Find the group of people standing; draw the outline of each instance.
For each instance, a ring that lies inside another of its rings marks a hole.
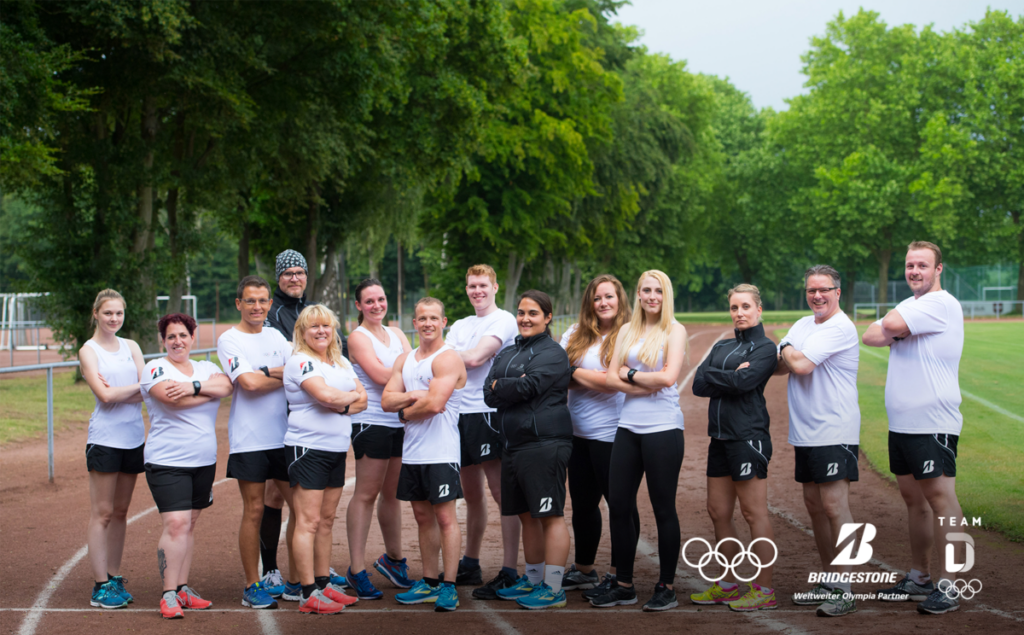
[[[660,576],[644,611],[660,611],[679,606],[673,583],[682,545],[675,499],[684,452],[684,425],[677,385],[687,353],[687,331],[673,316],[673,286],[667,275],[654,269],[639,276],[632,308],[623,285],[612,275],[597,276],[586,288],[578,321],[556,342],[551,335],[552,301],[535,289],[520,295],[515,316],[496,307],[497,279],[490,265],[469,268],[465,288],[475,314],[448,325],[443,302],[427,296],[416,304],[413,322],[419,341],[415,350],[402,330],[386,325],[387,299],[380,281],[367,278],[355,290],[360,325],[346,338],[333,311],[305,300],[306,261],[290,249],[276,258],[277,292],[256,275],[240,280],[235,298],[242,321],[217,340],[221,366],[189,360],[197,324],[183,313],[164,316],[157,325],[167,356],[144,364],[138,345],[115,336],[124,319],[125,300],[113,290],[101,291],[94,306],[95,334],[80,351],[82,372],[97,397],[87,448],[92,505],[88,544],[95,577],[92,605],[118,609],[132,600],[119,573],[127,510],[137,475],[144,472],[164,524],[157,552],[163,590],[159,611],[168,619],[211,606],[188,585],[196,520],[212,502],[216,452],[215,421],[219,399],[232,395],[227,476],[237,480],[244,507],[238,542],[246,581],[241,604],[259,609],[294,600],[303,613],[334,614],[353,602],[382,598],[367,569],[366,544],[375,508],[386,551],[371,566],[401,591],[394,598],[402,604],[432,603],[436,611],[453,611],[460,605],[456,585],[476,585],[474,599],[514,601],[526,610],[566,606],[566,591],[578,589],[595,608],[636,604],[633,570],[640,530],[637,496],[644,477],[657,525]],[[855,325],[839,310],[840,276],[832,267],[816,266],[804,275],[811,316],[798,321],[778,346],[764,332],[758,288],[743,283],[728,292],[735,337],[716,342],[694,373],[693,393],[708,399],[707,507],[722,555],[733,563],[741,545],[732,517],[737,499],[760,563],[775,562],[766,483],[772,447],[764,389],[772,375],[789,374],[790,443],[796,446],[797,470],[825,571],[850,569],[832,566],[842,525],[850,522],[849,483],[858,479],[859,414],[856,384],[859,342]],[[960,516],[954,487],[959,395],[955,380],[964,329],[958,303],[940,297],[941,252],[931,243],[912,243],[907,258],[907,278],[915,295],[866,331],[864,344],[890,347],[890,458],[910,513],[914,568],[887,596],[920,601],[922,613],[956,609],[927,577],[935,516]],[[747,611],[777,608],[769,565],[749,585],[722,577],[690,601]],[[355,456],[355,486],[346,513],[350,565],[344,577],[330,568],[332,532],[343,489],[349,448]],[[479,559],[487,518],[488,491],[501,510],[503,566],[485,585]],[[837,616],[856,611],[849,584],[821,584],[793,601],[818,605],[818,615]],[[423,577],[413,580],[403,550],[401,515],[403,501],[410,502],[418,528]],[[945,373],[925,419],[897,382],[931,382],[937,366]],[[607,501],[612,546],[608,572],[601,578],[595,564],[602,530],[601,499]],[[289,506],[287,577],[276,566],[282,502]],[[564,518],[567,483],[573,504],[574,560],[567,569],[571,540]],[[926,359],[933,349],[928,337],[946,337],[947,353],[937,362]],[[465,549],[455,506],[462,497],[466,508]],[[140,403],[146,401],[151,429],[145,443]],[[525,558],[524,575],[517,570],[520,538]]]

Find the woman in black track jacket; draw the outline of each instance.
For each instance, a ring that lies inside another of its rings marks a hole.
[[[502,599],[515,600],[523,607],[535,609],[565,606],[566,600],[561,585],[571,541],[563,516],[566,491],[566,471],[572,448],[572,426],[567,400],[571,372],[567,354],[551,336],[552,304],[547,294],[531,289],[520,296],[517,318],[520,334],[513,345],[499,352],[484,383],[484,400],[487,405],[497,409],[493,419],[502,438],[505,454],[502,460],[501,511],[503,516],[518,515],[521,521],[527,573],[513,586],[496,592]]]
[[[776,344],[766,336],[760,321],[762,309],[759,291],[754,285],[742,284],[729,291],[730,314],[735,328],[735,338],[716,343],[694,375],[693,392],[697,397],[711,397],[708,414],[710,442],[707,469],[707,506],[715,531],[716,543],[728,538],[739,540],[732,518],[737,497],[753,538],[751,548],[764,565],[772,564],[777,556],[767,504],[767,471],[772,452],[768,414],[763,392],[777,365]],[[740,611],[777,608],[772,584],[772,566],[764,566],[749,588],[733,575],[727,576],[702,593],[690,596],[693,602],[699,604],[729,604],[730,608]],[[729,562],[739,553],[739,543],[730,541],[720,546]]]

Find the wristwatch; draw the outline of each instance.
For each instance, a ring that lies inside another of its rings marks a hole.
[[[578,366],[571,365],[570,368],[570,377],[571,379],[578,368]]]
[[[408,423],[408,420],[405,419],[404,414],[404,408],[398,411],[398,415],[400,422],[404,423]]]
[[[263,366],[258,368],[258,370],[262,371],[268,378],[271,377],[268,366]]]
[[[638,371],[637,369],[630,369],[627,374],[627,379],[629,383],[635,383],[634,377],[635,375]]]
[[[192,383],[194,390],[194,396],[198,396],[200,393],[201,389],[201,385],[200,381],[193,381]]]
[[[779,351],[780,355],[782,351],[782,350],[786,348],[787,346],[791,346],[793,345],[789,342],[785,342],[780,346]]]
[[[348,414],[350,406],[351,405],[346,405],[343,411],[340,412],[340,414],[344,415]]]

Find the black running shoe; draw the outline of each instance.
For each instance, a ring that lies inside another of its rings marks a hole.
[[[517,580],[508,575],[504,570],[501,570],[496,577],[483,586],[473,590],[472,597],[481,600],[498,600],[497,591],[502,589],[509,588],[515,585]]]
[[[959,609],[959,602],[957,598],[950,598],[942,589],[936,588],[925,600],[917,605],[918,612],[922,614],[943,614],[947,612],[955,611]]]
[[[465,585],[478,585],[483,584],[482,574],[482,570],[479,565],[471,569],[465,568],[464,567],[461,561],[460,561],[457,572],[455,584],[458,586]]]
[[[624,587],[614,583],[611,589],[605,594],[591,600],[591,606],[602,608],[613,607],[619,605],[631,605],[637,603],[637,599],[635,587]]]
[[[616,581],[616,575],[611,573],[606,573],[599,584],[594,588],[583,591],[581,595],[584,600],[588,601],[606,594],[609,592]]]
[[[678,602],[674,590],[670,589],[663,583],[659,583],[655,588],[652,598],[646,603],[642,607],[644,611],[662,611],[671,609],[678,606]]]
[[[562,586],[562,590],[581,590],[592,589],[597,586],[599,579],[596,570],[593,570],[589,573],[584,573],[580,571],[572,564],[569,569],[564,572]]]

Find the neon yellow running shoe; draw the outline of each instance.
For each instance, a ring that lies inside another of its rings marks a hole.
[[[704,592],[696,594],[691,594],[690,598],[692,603],[700,605],[704,605],[723,604],[738,600],[744,595],[744,588],[738,585],[729,590],[723,589],[717,581]]]
[[[773,589],[771,592],[766,592],[764,588],[754,583],[749,590],[743,597],[728,604],[730,609],[736,611],[744,611],[767,610],[776,609],[778,606]]]

